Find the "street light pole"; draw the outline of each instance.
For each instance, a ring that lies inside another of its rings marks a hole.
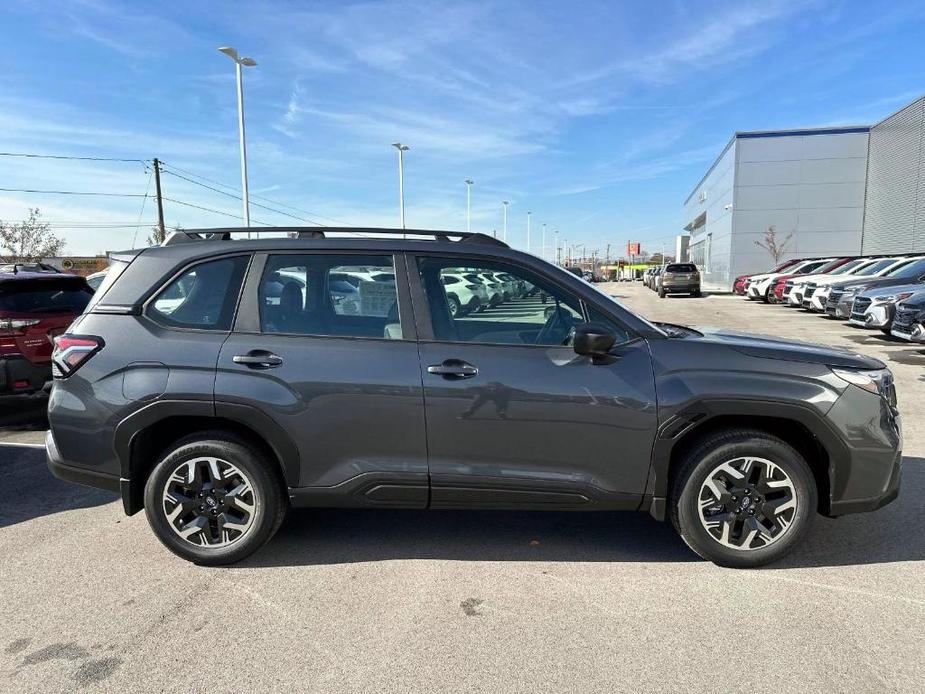
[[[530,250],[530,231],[531,215],[531,211],[527,211],[527,216],[526,239],[526,246],[527,246],[526,250],[529,254]]]
[[[403,192],[403,155],[404,151],[408,151],[409,147],[399,142],[391,144],[398,150],[399,158],[399,186],[400,208],[400,225],[403,230],[405,227],[404,195]]]
[[[252,58],[239,56],[235,48],[221,46],[218,50],[233,60],[236,66],[236,74],[238,109],[238,116],[240,151],[242,186],[242,198],[243,214],[246,228],[250,226],[249,201],[245,133],[245,127],[243,87],[243,74],[242,67],[254,67],[257,63]]]
[[[546,249],[545,241],[546,237],[546,223],[542,223],[542,233],[541,237],[542,241],[541,252],[541,258],[545,261]]]
[[[467,232],[471,231],[471,219],[470,196],[470,191],[474,181],[467,178],[464,182],[466,185],[466,198],[467,220]]]
[[[510,202],[506,200],[502,201],[503,211],[503,234],[502,239],[506,244],[507,224],[507,210]]]
[[[560,253],[560,249],[558,239],[559,230],[555,230],[554,233],[555,244],[556,254],[556,264],[561,265]]]

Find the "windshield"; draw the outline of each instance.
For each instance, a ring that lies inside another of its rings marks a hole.
[[[831,271],[829,274],[834,275],[843,274],[852,270],[862,264],[865,261],[859,260],[854,260],[848,262],[841,266]]]
[[[816,270],[821,267],[829,261],[821,260],[819,261],[813,261],[803,266],[796,270],[794,274],[808,274]]]
[[[925,259],[920,259],[916,260],[911,260],[886,273],[884,277],[915,278],[925,273]]]
[[[885,258],[874,263],[854,274],[861,276],[870,276],[896,263],[898,259],[892,258]]]

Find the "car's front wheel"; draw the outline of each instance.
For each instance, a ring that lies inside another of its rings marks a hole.
[[[145,510],[149,523],[160,541],[178,556],[201,565],[223,565],[240,561],[264,545],[274,534],[283,520],[287,506],[283,488],[266,457],[244,441],[223,432],[207,432],[182,439],[166,452],[148,477],[145,487]]]
[[[720,565],[734,567],[755,567],[776,561],[792,550],[807,532],[817,506],[817,490],[813,476],[805,460],[797,451],[781,439],[757,430],[735,429],[715,434],[703,440],[689,452],[674,475],[671,487],[671,520],[686,543],[700,556]]]

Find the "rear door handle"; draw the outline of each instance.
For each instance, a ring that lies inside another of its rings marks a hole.
[[[474,366],[464,361],[452,359],[449,359],[437,365],[431,365],[427,367],[427,372],[431,374],[438,375],[448,378],[461,379],[466,378],[470,378],[478,374],[478,369]]]
[[[252,368],[275,368],[283,363],[282,358],[268,351],[257,350],[253,350],[245,355],[237,355],[233,356],[233,363],[242,364]]]

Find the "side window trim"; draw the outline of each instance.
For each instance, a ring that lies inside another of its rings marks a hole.
[[[253,261],[253,253],[245,252],[238,252],[196,259],[183,266],[154,289],[143,302],[139,314],[145,319],[164,329],[183,332],[202,332],[228,334],[233,330],[243,298],[243,289]],[[226,329],[178,326],[163,322],[151,314],[151,307],[163,291],[173,283],[193,269],[198,266],[217,261],[234,259],[243,257],[247,259],[247,264],[244,271],[244,280],[240,283],[232,312],[230,327]]]

